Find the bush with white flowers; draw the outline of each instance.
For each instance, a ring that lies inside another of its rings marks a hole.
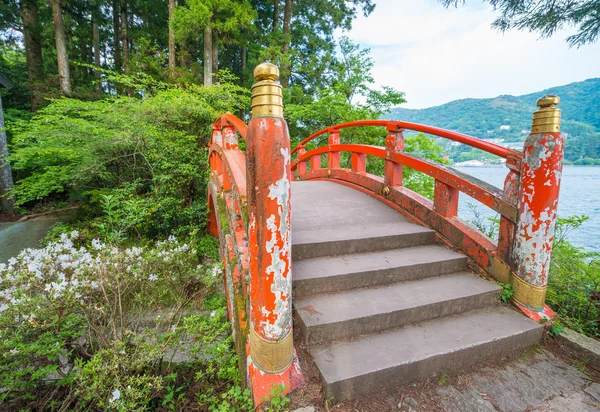
[[[0,410],[3,402],[28,396],[32,388],[41,384],[71,382],[95,355],[111,351],[134,363],[128,356],[143,358],[149,363],[160,363],[165,353],[177,341],[172,337],[181,322],[183,311],[192,308],[202,311],[204,296],[214,292],[218,279],[218,266],[213,263],[200,262],[194,249],[172,237],[148,247],[115,247],[94,239],[89,246],[79,245],[79,233],[74,231],[41,249],[27,249],[6,264],[0,264]],[[154,310],[160,310],[166,318],[164,327],[165,333],[144,326]],[[114,388],[106,387],[99,396],[108,402],[114,397]],[[151,382],[143,381],[147,389],[152,387]],[[136,365],[141,371],[145,365]]]

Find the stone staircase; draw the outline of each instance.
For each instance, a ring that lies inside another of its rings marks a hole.
[[[467,271],[467,257],[435,243],[434,231],[409,222],[396,212],[369,196],[334,183],[322,182],[303,183],[294,182],[293,196],[303,195],[302,199],[293,198],[293,289],[295,316],[295,327],[320,373],[326,397],[340,400],[349,399],[378,390],[393,389],[423,378],[431,378],[478,366],[518,351],[541,340],[543,328],[511,308],[500,303],[501,288]],[[331,208],[312,217],[311,223],[300,222],[325,205]],[[348,200],[345,196],[354,196],[352,203],[340,212],[338,204]],[[325,189],[329,195],[320,194]]]

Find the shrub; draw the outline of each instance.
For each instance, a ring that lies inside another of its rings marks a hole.
[[[105,195],[111,195],[113,214],[128,217],[128,228],[122,235],[129,237],[165,238],[169,235],[187,236],[195,230],[201,230],[204,223],[208,166],[206,145],[211,133],[210,126],[217,116],[227,111],[235,111],[247,105],[247,91],[229,83],[207,88],[192,85],[184,87],[165,87],[143,99],[122,97],[96,101],[82,101],[74,99],[57,99],[36,114],[32,120],[11,125],[14,136],[11,149],[11,160],[16,179],[14,191],[18,205],[30,206],[36,202],[57,200],[83,201],[84,205],[78,216],[80,221],[102,218],[106,211],[102,202]]]
[[[568,233],[580,227],[589,218],[585,216],[572,216],[568,218],[561,218],[557,219],[556,233],[548,283],[547,302],[558,314],[565,326],[572,328],[591,337],[600,338],[600,253],[587,251],[572,244],[566,239]]]
[[[33,398],[33,389],[51,380],[56,388],[73,383],[76,399],[93,407],[107,406],[116,390],[119,394],[119,409],[132,410],[134,405],[145,405],[162,393],[164,381],[161,376],[163,360],[167,351],[177,351],[181,345],[185,310],[206,310],[204,300],[215,293],[220,271],[218,266],[209,262],[201,265],[194,249],[172,237],[149,247],[121,248],[107,245],[96,239],[88,246],[78,246],[80,233],[73,232],[39,250],[27,249],[4,265],[0,266],[0,387],[8,389],[0,394],[0,403],[10,400]],[[220,309],[221,328],[213,331],[212,339],[227,329],[224,311]],[[157,309],[165,320],[157,321]]]

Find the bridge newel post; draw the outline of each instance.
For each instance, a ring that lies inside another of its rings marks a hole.
[[[399,163],[390,160],[391,154],[394,153],[402,153],[404,150],[404,137],[400,128],[395,124],[388,124],[386,128],[388,132],[386,138],[386,154],[384,179],[384,183],[388,186],[398,186],[402,185],[403,177],[403,165]]]
[[[547,283],[554,236],[558,201],[564,153],[564,138],[560,132],[560,110],[556,106],[560,101],[559,96],[547,95],[536,101],[540,109],[534,113],[531,132],[524,145],[520,177],[518,200],[518,213],[512,253],[513,276],[511,280],[514,301],[531,310],[544,311]]]
[[[250,310],[248,378],[256,404],[268,395],[274,385],[283,384],[289,388],[293,386],[299,370],[294,355],[292,327],[291,217],[290,203],[292,175],[290,157],[290,139],[287,125],[283,117],[282,86],[278,83],[279,71],[272,63],[262,63],[255,68],[254,76],[257,81],[252,88],[252,114],[247,133],[247,185],[249,264],[249,306]]]

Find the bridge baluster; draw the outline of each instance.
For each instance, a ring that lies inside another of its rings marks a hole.
[[[433,207],[435,211],[444,217],[449,218],[457,216],[458,208],[459,190],[444,183],[436,180],[434,190],[434,202]]]
[[[328,154],[328,168],[331,172],[331,169],[340,169],[340,152],[336,151],[334,152],[330,151]],[[334,130],[329,133],[328,142],[328,146],[340,144],[340,135],[338,130]]]
[[[556,215],[564,152],[564,139],[560,132],[560,109],[555,107],[560,101],[559,96],[549,95],[538,100],[537,105],[541,108],[534,113],[531,132],[525,143],[523,153],[524,158],[521,168],[518,201],[518,218],[512,254],[514,273],[511,283],[514,291],[513,300],[532,310],[540,311],[544,309],[547,282],[555,228]]]
[[[252,88],[252,118],[249,123],[247,138],[247,163],[248,231],[250,286],[249,378],[255,400],[259,401],[269,394],[274,384],[283,384],[289,388],[298,370],[298,365],[292,366],[294,360],[292,326],[291,218],[290,211],[291,180],[292,176],[290,160],[290,142],[287,125],[283,117],[282,88],[276,81],[280,76],[277,67],[270,63],[262,63],[255,68],[254,75],[257,81]]]
[[[306,173],[307,163],[308,162],[299,162],[297,168],[298,176],[302,176]],[[301,146],[299,149],[298,154],[298,158],[302,157],[306,152],[305,146]]]
[[[352,171],[356,173],[366,173],[366,155],[362,153],[352,153],[351,161],[352,167]]]
[[[507,157],[506,162],[506,166],[510,169],[505,179],[502,195],[502,198],[513,205],[517,205],[519,192],[520,180],[520,161],[516,156],[512,155]],[[498,257],[508,264],[511,260],[511,255],[514,241],[515,225],[511,220],[504,216],[500,216],[500,221],[498,239],[498,247],[497,251]]]
[[[321,169],[321,155],[315,155],[310,158],[310,167],[311,171]]]
[[[388,132],[386,138],[386,144],[387,158],[389,159],[391,153],[402,153],[404,150],[404,137],[400,128],[395,124],[389,124],[386,128]],[[403,169],[403,165],[399,163],[388,160],[385,160],[385,170],[384,181],[387,186],[398,186],[402,185],[403,174],[402,176]]]

